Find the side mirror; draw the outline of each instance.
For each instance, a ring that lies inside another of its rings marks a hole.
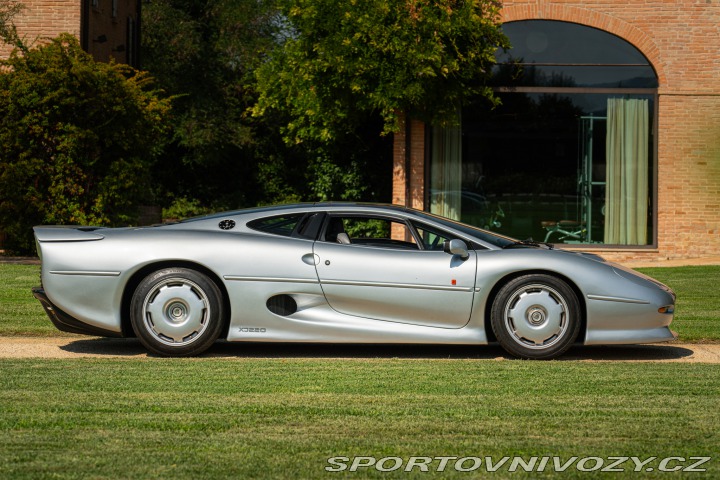
[[[443,241],[443,251],[449,254],[454,255],[458,255],[463,260],[469,258],[468,248],[464,241],[457,239]]]

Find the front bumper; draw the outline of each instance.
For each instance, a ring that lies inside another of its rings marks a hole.
[[[77,334],[108,337],[122,337],[122,334],[83,323],[64,312],[55,306],[50,300],[42,287],[32,287],[33,296],[40,301],[47,315],[58,330],[65,332]]]
[[[614,330],[596,330],[587,332],[584,345],[618,345],[637,344],[658,343],[674,341],[678,338],[678,334],[665,325],[664,327],[630,330],[632,329]]]

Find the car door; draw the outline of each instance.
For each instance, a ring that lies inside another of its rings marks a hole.
[[[326,220],[326,224],[314,246],[314,252],[318,261],[316,266],[317,274],[327,301],[334,310],[344,314],[385,321],[448,328],[460,328],[468,322],[471,312],[476,273],[476,254],[470,249],[468,259],[442,252],[443,234],[425,229],[423,238],[414,226],[402,219],[377,215],[331,214]]]

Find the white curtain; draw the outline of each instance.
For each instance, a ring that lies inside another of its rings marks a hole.
[[[462,180],[462,129],[459,121],[457,126],[445,128],[432,128],[431,175],[430,212],[456,220],[461,220]]]
[[[648,202],[648,161],[649,127],[648,99],[637,99],[609,98],[607,106],[606,171],[605,229],[604,242],[608,244],[643,245],[647,244]]]

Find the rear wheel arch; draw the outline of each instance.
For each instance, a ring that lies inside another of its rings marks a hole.
[[[492,306],[500,290],[504,285],[518,277],[537,274],[553,276],[567,284],[574,292],[579,303],[581,324],[577,339],[577,342],[583,343],[586,334],[587,322],[587,309],[585,300],[583,295],[577,284],[567,277],[554,271],[542,270],[523,270],[508,274],[500,279],[495,283],[488,296],[486,302],[484,314],[484,328],[489,342],[497,341],[491,325],[491,314]]]
[[[217,287],[220,291],[222,296],[224,316],[222,320],[223,324],[223,328],[219,338],[224,339],[227,337],[231,315],[231,308],[228,293],[225,284],[221,281],[220,277],[211,270],[200,264],[188,261],[163,261],[146,265],[133,274],[126,284],[123,293],[121,307],[121,323],[122,333],[124,337],[134,337],[135,335],[132,326],[130,316],[131,301],[134,293],[144,278],[156,271],[168,268],[183,268],[194,270],[207,276]]]

